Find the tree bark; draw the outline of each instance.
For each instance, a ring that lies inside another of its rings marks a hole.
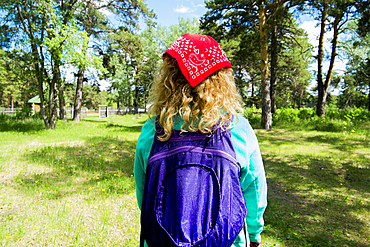
[[[267,33],[266,12],[267,10],[263,1],[259,7],[259,23],[260,35],[261,57],[261,80],[262,102],[262,111],[261,124],[262,128],[267,129],[271,129],[272,125],[271,103],[270,96],[270,88],[268,76],[269,76],[268,59],[268,40]]]
[[[61,85],[59,91],[59,101],[60,115],[59,113],[60,120],[67,120],[66,113],[65,100],[64,96],[64,92],[63,85]]]
[[[136,113],[138,113],[139,96],[139,92],[138,83],[136,83],[135,90],[135,96],[134,105]]]
[[[368,104],[367,109],[369,112],[370,110],[370,81],[369,83],[369,91],[367,95]]]
[[[55,73],[53,77],[53,78],[49,83],[49,103],[48,107],[49,113],[49,128],[54,129],[56,125],[57,114],[58,98],[57,82],[55,81],[59,80],[55,77]]]
[[[298,109],[301,109],[303,94],[304,94],[304,90],[303,86],[300,90],[299,98]]]
[[[277,68],[278,58],[277,51],[278,47],[277,36],[277,32],[276,17],[274,17],[274,25],[272,30],[271,43],[271,78],[270,87],[271,107],[271,112],[272,114],[276,112],[276,97],[277,77]]]
[[[324,44],[324,40],[325,30],[327,18],[329,4],[326,2],[324,2],[321,20],[321,24],[319,40],[318,55],[318,72],[317,76],[318,86],[318,98],[316,112],[317,116],[325,118],[325,113],[326,93],[328,93],[324,90],[323,75],[323,62]]]
[[[370,81],[368,87],[369,87],[368,96],[368,111],[370,111]]]
[[[73,121],[78,122],[82,121],[81,120],[81,116],[82,98],[83,82],[84,76],[84,72],[85,72],[83,67],[80,67],[78,73],[77,79],[77,83],[75,99],[74,108],[74,112]]]

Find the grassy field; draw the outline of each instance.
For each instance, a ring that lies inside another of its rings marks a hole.
[[[55,130],[44,130],[42,122],[29,121],[19,122],[1,121],[0,129],[0,245],[5,246],[139,246],[139,211],[136,205],[135,188],[133,174],[133,162],[136,142],[146,117],[139,119],[132,116],[103,119],[89,117],[78,123],[59,121]],[[269,189],[268,199],[269,205],[265,214],[266,227],[263,233],[264,246],[370,246],[370,125],[365,125],[352,131],[338,132],[321,132],[297,125],[275,127],[271,132],[256,128],[265,165]]]

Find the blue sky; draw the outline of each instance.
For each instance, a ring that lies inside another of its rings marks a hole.
[[[205,14],[207,10],[205,6],[204,0],[173,0],[169,1],[157,0],[145,0],[144,3],[146,3],[149,9],[152,9],[157,16],[156,22],[162,26],[169,26],[178,23],[178,18],[181,17],[186,19],[188,18],[192,19],[194,18],[198,18]]]

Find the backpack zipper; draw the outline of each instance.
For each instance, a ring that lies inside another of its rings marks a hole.
[[[236,164],[237,162],[235,158],[228,153],[219,149],[205,148],[193,146],[183,146],[167,151],[158,153],[152,156],[148,161],[148,165],[153,162],[159,159],[174,155],[175,154],[182,152],[186,152],[188,151],[205,154],[209,154],[213,155],[220,156],[229,160]]]

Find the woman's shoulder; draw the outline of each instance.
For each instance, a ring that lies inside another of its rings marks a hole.
[[[140,144],[145,143],[149,141],[154,137],[156,130],[155,124],[156,120],[156,117],[151,117],[146,121],[142,127],[140,136],[138,140],[138,144],[139,142]]]
[[[241,132],[250,134],[251,132],[255,133],[254,132],[249,122],[245,117],[241,116],[236,116],[238,117],[234,117],[233,122],[232,131],[235,132]]]

